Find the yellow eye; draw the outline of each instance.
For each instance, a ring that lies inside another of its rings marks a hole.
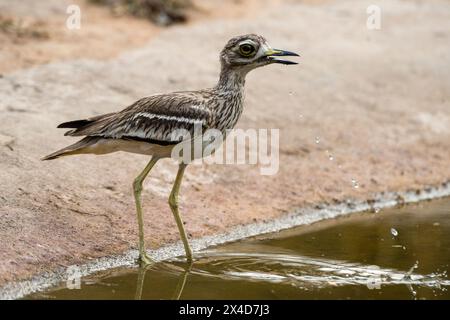
[[[242,55],[247,57],[253,54],[255,50],[254,46],[250,44],[243,44],[239,47],[240,49],[241,56]]]

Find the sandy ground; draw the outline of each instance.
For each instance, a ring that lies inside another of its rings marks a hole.
[[[29,277],[48,270],[123,252],[136,245],[137,233],[131,182],[148,160],[144,156],[121,154],[100,157],[88,156],[67,158],[51,162],[40,162],[40,157],[73,141],[54,128],[62,121],[118,110],[141,97],[152,93],[212,86],[217,80],[219,51],[229,37],[253,31],[266,36],[274,46],[300,52],[302,56],[300,66],[272,66],[252,72],[248,77],[246,109],[238,126],[242,128],[280,128],[280,170],[276,176],[260,176],[258,166],[209,165],[188,167],[182,190],[181,207],[190,236],[194,238],[223,231],[233,226],[279,217],[296,208],[353,199],[369,199],[377,192],[421,189],[450,180],[450,87],[450,4],[445,1],[379,1],[383,11],[381,30],[371,31],[366,28],[366,9],[371,1],[288,1],[237,19],[213,19],[161,31],[145,46],[105,61],[82,59],[49,64],[4,74],[0,81],[0,244],[0,284]],[[177,230],[166,201],[177,166],[169,160],[160,162],[145,184],[144,205],[148,245],[154,248],[177,240]]]
[[[94,5],[85,0],[70,1],[66,0],[47,0],[43,1],[25,0],[18,1],[6,0],[0,0],[0,73],[7,73],[15,70],[56,61],[65,61],[77,58],[86,58],[103,60],[116,57],[121,53],[141,47],[158,34],[164,29],[144,19],[137,19],[131,16],[114,14],[106,7]],[[235,1],[207,0],[192,0],[193,7],[186,11],[189,25],[220,17],[227,19],[250,16],[264,8],[268,8],[277,4],[277,0],[241,0]],[[70,14],[66,12],[68,6],[74,4],[79,5],[81,12],[81,29],[70,30],[66,26],[66,21]]]

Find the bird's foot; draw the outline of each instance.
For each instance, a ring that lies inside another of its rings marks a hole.
[[[191,265],[193,262],[193,256],[191,255],[186,255],[186,260],[187,264]]]
[[[141,253],[139,257],[139,261],[141,266],[147,266],[155,263],[155,261],[149,257],[146,253]]]

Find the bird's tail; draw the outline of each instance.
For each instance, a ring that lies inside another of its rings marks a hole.
[[[71,145],[59,150],[44,157],[40,159],[43,160],[52,160],[60,157],[65,156],[83,153],[83,150],[99,141],[102,137],[92,137],[88,136]]]

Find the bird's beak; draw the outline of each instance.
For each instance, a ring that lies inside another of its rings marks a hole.
[[[299,55],[293,52],[277,49],[273,49],[271,48],[264,52],[265,56],[269,59],[270,63],[278,63],[288,65],[299,64],[296,62],[291,61],[287,60],[283,60],[276,57],[285,56],[299,56]]]

